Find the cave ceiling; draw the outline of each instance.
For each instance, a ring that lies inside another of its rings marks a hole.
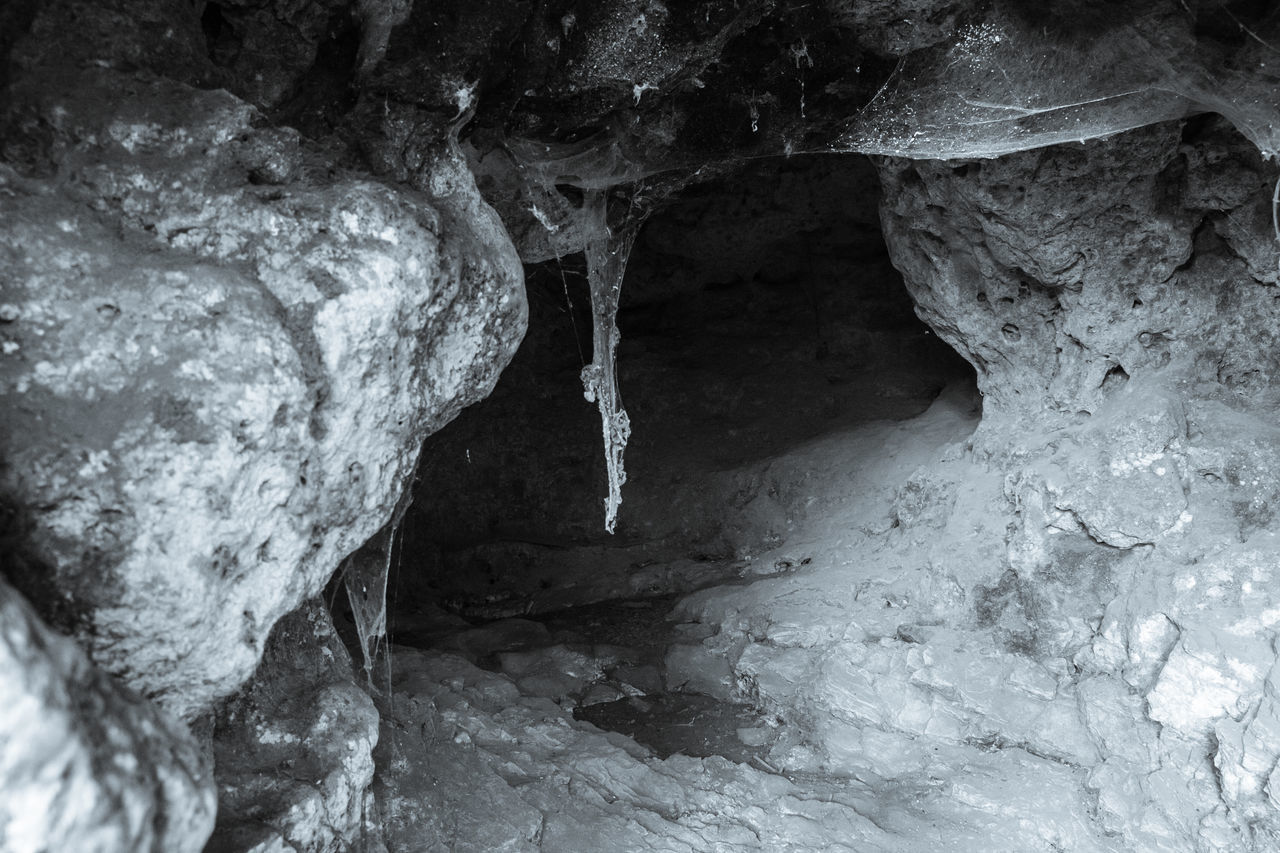
[[[442,146],[461,144],[486,196],[500,211],[527,262],[581,250],[580,190],[605,188],[628,199],[610,214],[644,216],[678,189],[758,157],[818,152],[848,152],[935,159],[985,158],[1063,142],[1082,141],[1201,112],[1220,112],[1268,157],[1280,147],[1280,9],[1256,0],[1140,0],[1044,3],[1039,0],[821,0],[706,0],[665,4],[656,0],[467,0],[463,2],[227,0],[182,8],[137,3],[67,4],[35,21],[53,34],[35,41],[41,52],[14,49],[7,70],[70,60],[150,70],[204,87],[226,88],[259,108],[264,123],[293,126],[339,162],[410,184],[440,159]],[[18,29],[34,16],[34,3],[17,3],[3,13]],[[123,14],[131,18],[132,37],[122,38],[112,21]]]

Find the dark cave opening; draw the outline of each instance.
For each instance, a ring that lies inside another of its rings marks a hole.
[[[525,267],[531,321],[523,344],[489,396],[425,442],[412,501],[386,552],[387,530],[360,551],[346,571],[386,572],[386,631],[393,648],[432,649],[510,678],[524,696],[555,701],[577,719],[628,736],[657,755],[719,756],[768,770],[770,757],[800,735],[789,710],[750,701],[737,691],[725,660],[703,652],[707,629],[680,612],[687,596],[848,561],[835,518],[875,482],[859,483],[857,469],[887,464],[900,482],[927,458],[896,441],[896,429],[941,406],[960,415],[942,422],[944,440],[962,442],[976,424],[980,406],[974,369],[918,319],[879,228],[877,172],[865,156],[811,156],[753,161],[728,178],[697,186],[646,222],[630,255],[619,314],[618,381],[632,424],[619,524],[614,536],[603,531],[607,481],[597,409],[584,399],[579,374],[592,357],[592,304],[582,255]],[[363,656],[345,586],[335,577],[336,622],[356,660]],[[377,630],[376,590],[359,583],[353,594]],[[913,492],[898,502],[887,532],[912,523]],[[368,674],[375,686],[385,677],[379,664]]]
[[[631,255],[620,310],[619,384],[633,424],[619,526],[613,537],[602,530],[605,475],[597,411],[583,399],[579,373],[591,356],[591,304],[581,255],[527,267],[530,331],[490,397],[466,410],[425,444],[412,503],[400,529],[387,590],[391,641],[419,645],[468,624],[555,612],[615,600],[668,596],[734,577],[761,559],[790,564],[800,558],[768,556],[783,548],[814,500],[803,493],[814,461],[778,461],[873,422],[906,420],[923,412],[947,385],[977,406],[974,370],[918,319],[879,232],[877,177],[868,159],[857,156],[808,156],[754,161],[733,176],[697,187],[646,223]],[[823,466],[848,464],[839,453]]]

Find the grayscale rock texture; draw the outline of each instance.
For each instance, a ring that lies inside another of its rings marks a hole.
[[[195,0],[13,0],[0,6],[0,780],[0,850],[938,850],[1268,851],[1280,847],[1280,710],[1276,706],[1280,481],[1277,181],[1280,14],[1266,4],[1216,0],[1043,3],[1031,0],[603,0]],[[592,343],[580,254],[589,240],[643,225],[622,299],[619,376],[634,428],[617,535],[600,532],[603,464],[578,376]],[[654,709],[697,692],[701,708],[748,707],[762,722],[734,727],[739,759],[667,753],[574,716],[583,707]],[[358,678],[329,613],[345,559],[376,536],[391,566],[394,645]],[[641,598],[657,622],[617,617],[614,638],[565,628],[555,610]]]
[[[274,622],[322,587],[341,559],[385,524],[412,469],[420,440],[486,391],[523,334],[525,313],[520,269],[499,222],[462,183],[436,198],[338,170],[287,128],[255,127],[255,107],[221,90],[200,90],[148,72],[73,66],[46,55],[11,86],[13,131],[28,133],[4,169],[6,311],[4,493],[10,516],[4,570],[60,627],[79,635],[98,664],[176,712],[191,717],[233,691],[251,674]]]
[[[4,701],[0,706],[0,843],[6,851],[76,850],[81,851],[200,851],[214,821],[215,795],[212,767],[196,741],[179,720],[95,668],[74,642],[51,631],[12,587],[0,580],[0,678],[4,685]]]
[[[350,657],[334,631],[327,609],[320,599],[314,599],[279,621],[273,630],[259,668],[237,696],[219,709],[213,729],[213,745],[219,789],[218,822],[207,851],[301,849],[310,851],[377,850],[379,834],[369,789],[374,771],[372,752],[378,738],[379,715],[373,701],[353,679]]]

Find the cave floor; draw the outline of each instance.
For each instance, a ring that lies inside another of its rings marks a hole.
[[[389,654],[374,679],[383,716],[376,787],[387,845],[394,850],[767,850],[771,851],[1120,850],[1098,828],[1084,794],[1085,762],[1037,748],[1035,739],[985,734],[1025,726],[1052,726],[1042,668],[954,618],[973,578],[987,575],[1002,555],[1001,482],[966,451],[977,413],[971,389],[951,388],[916,419],[870,423],[799,447],[773,463],[776,471],[804,471],[804,511],[776,549],[717,566],[696,590],[626,597],[543,613],[472,622],[442,610],[398,616]]]

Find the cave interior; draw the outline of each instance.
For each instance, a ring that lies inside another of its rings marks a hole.
[[[0,17],[0,851],[414,853],[418,851],[1257,851],[1280,850],[1280,144],[1280,9],[1266,0],[438,0],[11,0]]]

